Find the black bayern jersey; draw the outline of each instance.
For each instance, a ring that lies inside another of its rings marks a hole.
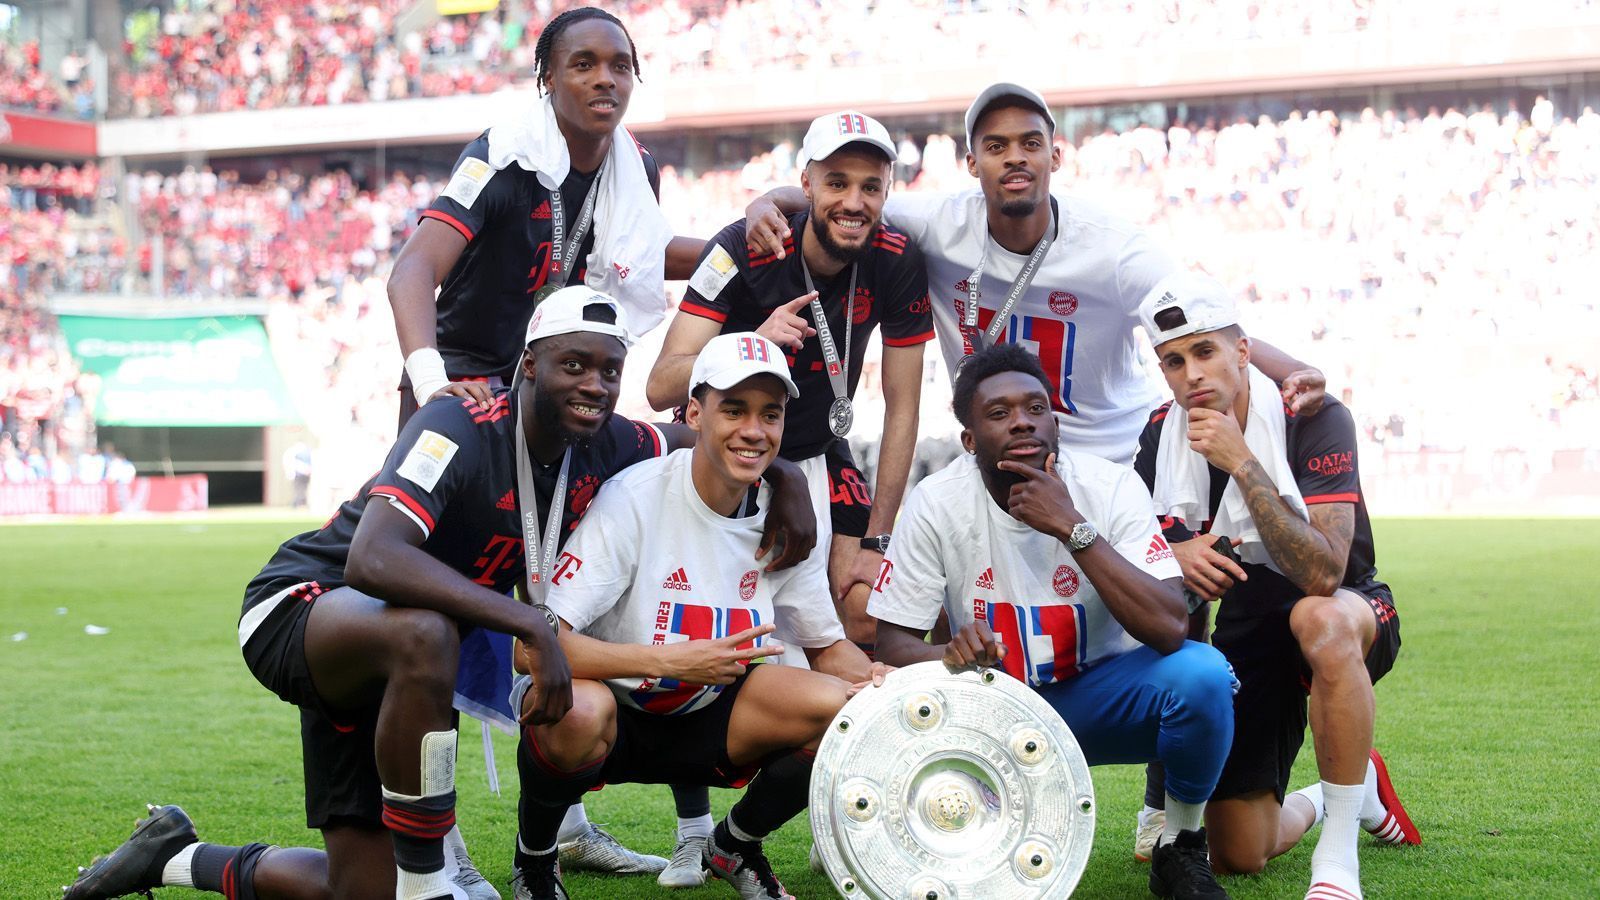
[[[1285,407],[1285,444],[1297,485],[1307,506],[1329,503],[1352,503],[1355,507],[1355,528],[1341,585],[1364,594],[1388,593],[1388,587],[1377,579],[1373,535],[1359,480],[1356,450],[1356,429],[1349,409],[1330,397],[1316,416],[1296,416]],[[1219,617],[1226,611],[1230,620],[1263,615],[1283,615],[1305,594],[1287,578],[1264,565],[1243,564],[1249,580],[1237,584],[1223,597]],[[1171,401],[1155,410],[1141,435],[1135,467],[1149,489],[1154,490],[1157,450]],[[1161,524],[1168,542],[1182,541],[1209,530],[1210,521],[1194,524],[1163,516]],[[1215,467],[1208,467],[1210,478],[1209,509],[1214,517],[1230,476]]]
[[[369,501],[389,502],[410,517],[425,534],[422,549],[464,576],[501,593],[520,583],[524,572],[523,541],[516,493],[514,396],[501,391],[485,412],[472,401],[430,403],[410,419],[380,471],[320,529],[286,540],[246,590],[243,613],[286,587],[313,580],[324,590],[344,585],[345,564],[356,528]],[[561,539],[563,543],[586,511],[601,482],[639,461],[663,455],[666,447],[656,427],[614,415],[592,440],[575,446],[567,487]],[[560,467],[560,459],[550,466],[533,463],[541,522],[547,519]]]
[[[488,167],[488,132],[467,145],[456,163],[451,183],[421,215],[450,225],[469,241],[463,253],[442,284],[437,302],[437,347],[452,378],[500,376],[510,383],[533,306],[533,295],[549,279],[552,241],[550,191],[540,184],[537,174],[512,164],[497,172]],[[569,235],[597,173],[570,170],[561,187],[564,220]],[[586,259],[593,250],[596,230],[592,226],[572,261],[568,262],[564,286],[583,283]],[[659,194],[659,170],[652,156],[640,145],[646,173],[653,191]]]
[[[757,330],[774,309],[806,293],[800,254],[796,250],[794,236],[811,227],[806,212],[789,216],[791,235],[784,241],[785,259],[748,250],[744,218],[726,226],[705,248],[679,310],[719,322],[722,334]],[[854,397],[870,335],[881,322],[885,346],[908,346],[926,342],[934,337],[923,255],[902,233],[880,225],[858,264],[848,376],[848,392]],[[797,353],[785,351],[800,396],[788,405],[781,456],[797,462],[823,452],[837,440],[828,425],[828,412],[835,398],[823,359],[820,339],[812,336]],[[846,293],[852,272],[849,265],[830,278],[813,277],[838,351],[844,354]],[[812,315],[808,307],[800,315],[810,323]],[[805,232],[803,240],[816,241],[813,233]]]

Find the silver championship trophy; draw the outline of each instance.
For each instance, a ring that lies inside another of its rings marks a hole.
[[[995,669],[951,670],[934,660],[889,673],[882,687],[864,689],[841,710],[821,742],[813,769],[809,811],[815,845],[832,884],[842,897],[881,900],[999,900],[1067,897],[1076,886],[1089,858],[1095,824],[1094,794],[1086,761],[1066,723],[1033,689]]]

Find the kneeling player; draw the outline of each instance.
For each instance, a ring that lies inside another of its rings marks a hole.
[[[1373,539],[1358,479],[1354,424],[1350,411],[1332,398],[1314,419],[1295,415],[1284,407],[1274,384],[1250,370],[1251,347],[1224,286],[1212,279],[1185,273],[1160,281],[1139,308],[1175,401],[1155,411],[1141,438],[1137,469],[1152,491],[1190,589],[1196,597],[1220,598],[1214,639],[1240,677],[1233,745],[1207,813],[1213,862],[1221,872],[1254,873],[1272,857],[1290,850],[1326,812],[1326,820],[1313,857],[1308,900],[1359,899],[1358,824],[1390,844],[1422,842],[1389,782],[1382,759],[1373,748],[1374,683],[1392,667],[1400,646],[1399,621],[1389,588],[1376,578]],[[1320,783],[1286,797],[1288,777],[1306,730],[1308,692]],[[1214,548],[1219,534],[1237,544],[1242,565]]]
[[[806,807],[814,751],[851,687],[833,676],[794,667],[746,664],[783,651],[764,637],[779,623],[807,653],[814,668],[863,671],[870,666],[861,651],[847,640],[829,599],[824,556],[818,553],[791,571],[769,574],[750,565],[770,497],[760,478],[776,456],[782,439],[785,403],[797,393],[779,347],[753,332],[713,337],[694,363],[686,422],[698,432],[695,446],[636,466],[604,485],[553,571],[546,602],[560,621],[560,638],[574,673],[572,710],[559,722],[531,727],[518,755],[524,784],[521,817],[526,848],[551,848],[539,853],[517,853],[519,875],[533,897],[563,898],[553,846],[563,810],[598,783],[687,783],[751,787],[717,827],[704,852],[704,865],[747,898],[787,898],[762,851],[761,840]]]
[[[896,666],[942,658],[948,666],[996,665],[1036,688],[1072,729],[1090,764],[1164,762],[1168,815],[1153,855],[1149,888],[1163,897],[1226,898],[1207,862],[1202,810],[1218,779],[1232,734],[1231,675],[1217,650],[1185,639],[1186,615],[1178,583],[1179,569],[1158,530],[1148,495],[1133,471],[1097,457],[1058,447],[1057,421],[1050,410],[1052,390],[1037,357],[1021,346],[1000,344],[969,357],[956,379],[953,400],[967,454],[919,484],[910,495],[868,608],[879,623],[878,659]],[[923,642],[943,606],[956,633],[946,645]]]

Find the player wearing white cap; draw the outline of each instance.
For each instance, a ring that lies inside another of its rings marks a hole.
[[[800,148],[802,208],[784,221],[788,232],[781,254],[749,251],[745,220],[729,224],[707,245],[648,382],[649,399],[658,410],[680,405],[687,399],[690,369],[699,351],[716,334],[756,330],[782,347],[801,395],[788,407],[780,455],[801,464],[811,482],[820,534],[831,534],[830,579],[849,637],[870,651],[876,628],[864,609],[904,492],[916,441],[924,345],[934,337],[923,257],[905,235],[881,223],[882,211],[891,185],[896,149],[887,130],[877,120],[849,109],[815,118]],[[880,326],[883,346],[881,380],[885,404],[875,489],[870,493],[845,441],[853,423],[853,401],[871,336]]]
[[[560,639],[574,674],[572,711],[560,721],[531,728],[524,764],[524,840],[552,842],[564,807],[598,783],[669,782],[750,787],[704,846],[702,864],[748,899],[788,897],[761,850],[761,839],[805,808],[811,765],[823,732],[847,698],[850,684],[832,676],[792,666],[750,665],[784,649],[766,638],[779,625],[818,668],[870,670],[860,650],[848,642],[826,596],[825,570],[820,556],[782,573],[762,573],[751,562],[772,495],[761,479],[778,454],[787,403],[799,394],[777,345],[756,333],[735,333],[710,340],[694,364],[685,422],[697,433],[694,447],[634,466],[604,485],[553,569],[546,600],[559,621]],[[554,853],[542,858],[545,879],[555,879]]]
[[[1138,311],[1175,399],[1152,414],[1141,438],[1136,468],[1151,490],[1194,605],[1220,596],[1214,645],[1226,655],[1241,681],[1231,751],[1206,811],[1211,857],[1219,872],[1255,873],[1272,857],[1290,850],[1327,813],[1315,852],[1307,900],[1355,900],[1361,896],[1356,841],[1359,824],[1388,844],[1422,842],[1394,791],[1381,756],[1373,749],[1374,683],[1391,669],[1400,646],[1399,619],[1389,587],[1377,579],[1373,538],[1359,481],[1355,426],[1349,410],[1332,398],[1315,418],[1297,416],[1283,404],[1274,385],[1248,366],[1253,348],[1225,286],[1208,277],[1184,273],[1165,278],[1151,290]],[[1285,797],[1290,769],[1305,737],[1308,693],[1320,783]]]

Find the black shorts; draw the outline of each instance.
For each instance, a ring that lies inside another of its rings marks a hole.
[[[722,689],[717,700],[708,706],[687,714],[674,716],[649,713],[618,703],[616,741],[600,772],[603,783],[697,784],[716,787],[741,787],[759,771],[759,765],[737,767],[727,755],[727,734],[735,701],[748,676],[747,672]]]
[[[375,731],[379,706],[375,704],[359,710],[329,710],[316,692],[303,648],[306,624],[317,598],[339,591],[354,591],[344,586],[325,593],[313,582],[297,585],[274,584],[259,590],[272,599],[289,590],[290,594],[253,634],[244,649],[245,662],[257,679],[280,698],[300,708],[307,827],[320,830],[338,819],[352,819],[374,827],[381,827],[382,788],[375,762]]]
[[[1232,744],[1212,800],[1230,799],[1270,788],[1281,805],[1287,792],[1292,766],[1302,746],[1308,722],[1306,705],[1312,673],[1299,651],[1286,614],[1261,617],[1253,629],[1230,629],[1225,639],[1215,644],[1231,662],[1241,686],[1234,699],[1235,726]],[[1378,630],[1364,662],[1374,685],[1392,668],[1400,647],[1399,619],[1388,588],[1375,586],[1369,589],[1344,588],[1363,597],[1371,606]]]
[[[871,490],[862,473],[856,466],[847,444],[843,441],[835,441],[824,454],[829,480],[829,507],[832,530],[835,535],[858,538],[866,536],[872,505]]]

